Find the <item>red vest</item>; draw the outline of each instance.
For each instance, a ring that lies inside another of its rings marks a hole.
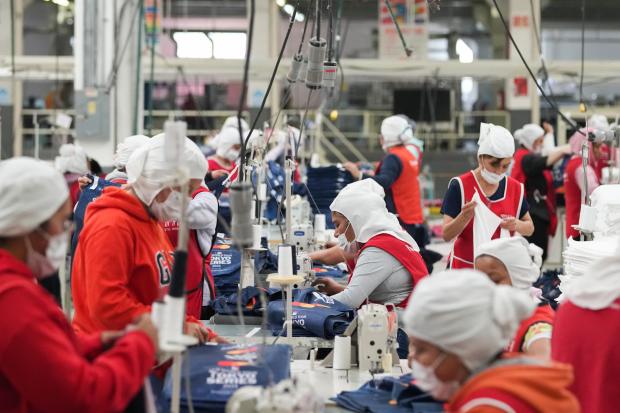
[[[556,192],[553,183],[553,176],[551,170],[545,170],[543,174],[545,178],[547,186],[546,201],[546,205],[550,218],[549,235],[554,236],[557,229],[558,221],[556,210]],[[511,177],[526,186],[527,177],[523,171],[522,164],[523,157],[530,153],[530,151],[524,148],[520,148],[515,153],[513,167],[511,173]]]
[[[511,177],[505,177],[506,181],[504,195],[501,199],[492,201],[487,198],[478,184],[473,171],[470,171],[456,178],[460,186],[461,192],[461,206],[470,201],[477,190],[480,195],[482,200],[488,208],[498,216],[505,215],[513,216],[518,219],[521,214],[521,208],[524,196],[524,186]],[[450,259],[450,268],[454,269],[473,268],[473,223],[474,219],[472,219],[461,233],[456,237]],[[492,238],[495,239],[500,237],[500,228],[498,228]]]
[[[371,247],[378,248],[388,253],[398,260],[409,273],[412,279],[412,286],[414,286],[424,277],[428,275],[426,266],[420,254],[412,249],[410,245],[403,241],[389,234],[379,234],[374,236],[365,243],[357,253],[358,258],[364,249]],[[406,308],[411,292],[409,296],[400,303],[396,304],[397,307]],[[353,277],[354,265],[352,265],[350,270],[349,283]]]
[[[205,257],[199,246],[196,229],[189,232],[188,253],[186,279],[186,288],[187,292],[186,299],[186,313],[200,320],[203,298],[203,280],[206,279],[209,285],[211,298],[215,298],[215,288],[214,281],[209,263],[210,261],[210,255]],[[178,240],[178,224],[174,221],[167,221],[161,225],[174,247],[176,247]],[[207,188],[201,187],[192,194],[192,198],[203,192],[209,192]]]
[[[582,167],[582,158],[577,156],[571,159],[568,163],[565,169],[564,176],[565,200],[566,208],[566,227],[565,229],[566,237],[579,237],[579,231],[572,228],[572,225],[577,225],[579,221],[582,198],[581,190],[577,182],[575,177],[577,169]]]
[[[522,321],[513,339],[509,345],[506,351],[512,353],[521,352],[524,342],[525,336],[530,328],[537,323],[545,323],[553,325],[555,314],[554,310],[548,305],[541,306],[538,306],[532,316]]]
[[[406,146],[401,145],[389,148],[388,153],[392,154],[398,157],[402,165],[402,170],[398,178],[391,184],[391,191],[398,217],[404,224],[421,224],[424,220],[421,204],[420,191],[418,178],[419,172],[419,161]],[[381,164],[377,167],[377,171],[381,169]]]
[[[208,165],[208,170],[211,171],[223,170],[228,172],[229,176],[234,169],[235,169],[236,163],[234,162],[231,163],[230,167],[225,167],[220,164],[215,157],[210,157],[207,159]],[[237,179],[238,171],[235,171],[228,179],[232,182]],[[228,194],[229,189],[227,188],[223,192]]]

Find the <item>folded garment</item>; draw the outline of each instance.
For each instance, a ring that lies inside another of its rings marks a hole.
[[[400,377],[387,377],[367,382],[359,390],[342,392],[332,400],[345,409],[361,413],[430,413],[443,412],[443,403],[435,400],[416,386],[411,374],[407,374]]]
[[[267,293],[267,300],[273,299],[281,299],[281,294],[279,289],[263,289],[256,287],[245,287],[241,292],[241,305],[245,316],[262,316],[262,306],[260,298],[261,291]],[[222,315],[238,315],[238,299],[239,293],[235,292],[226,296],[219,296],[208,305],[211,306],[215,313]]]
[[[315,273],[316,277],[320,277],[341,278],[348,274],[339,268],[335,266],[324,265],[320,264],[315,264],[312,269]]]
[[[225,296],[237,291],[240,277],[241,259],[241,253],[233,244],[232,239],[218,236],[213,246],[211,253],[211,261],[210,263],[216,291],[216,296]]]
[[[246,386],[265,386],[277,383],[290,377],[290,367],[291,347],[287,345],[273,345],[269,346],[255,345],[251,346],[230,344],[214,346],[210,345],[191,348],[187,353],[182,366],[181,407],[185,410],[189,405],[189,400],[184,381],[188,379],[192,404],[196,412],[224,412],[226,403],[231,396],[240,388]],[[167,400],[171,400],[172,390],[172,378],[170,370],[166,377],[162,394]]]

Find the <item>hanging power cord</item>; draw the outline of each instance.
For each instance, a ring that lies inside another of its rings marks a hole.
[[[407,44],[399,24],[393,11],[392,6],[389,0],[384,0],[385,4],[386,5],[392,20],[394,24],[400,39],[405,52],[407,57],[409,57],[412,55],[413,51]]]
[[[297,159],[301,140],[306,120],[313,89],[310,89],[308,93],[307,101],[306,102],[303,116],[300,124],[299,137],[296,139],[294,139],[295,146],[294,159]]]
[[[586,1],[582,0],[581,10],[582,14],[581,39],[581,68],[579,90],[579,108],[580,112],[585,113],[587,109],[583,97],[583,87],[584,75],[585,53],[585,21]]]
[[[246,161],[245,144],[241,122],[241,118],[246,99],[248,86],[249,68],[254,27],[255,11],[255,0],[250,0],[250,8],[249,27],[247,39],[242,86],[237,114],[237,124],[239,133],[241,149],[240,160],[240,165],[238,174],[240,183],[245,180],[245,170],[244,170]]]
[[[155,57],[156,35],[156,24],[158,12],[158,6],[155,1],[152,5],[152,25],[150,33],[150,72],[149,89],[148,112],[148,135],[151,136],[153,127],[153,99],[155,84],[154,79]]]
[[[549,98],[539,83],[535,75],[525,59],[511,33],[507,23],[496,0],[492,0],[497,11],[506,33],[533,81],[543,97],[556,113],[569,125],[583,135],[586,136],[581,130],[576,123],[561,112],[557,105]]]
[[[10,0],[10,10],[11,18],[10,16],[11,34],[11,89],[14,97],[14,92],[16,89],[16,66],[15,57],[16,53],[15,40],[15,0]],[[17,128],[12,128],[13,143],[18,139],[16,134]],[[0,144],[0,159],[2,159],[2,148]],[[1,138],[0,143],[1,145]],[[0,133],[1,136],[1,130]]]
[[[139,13],[138,20],[137,59],[136,71],[135,75],[134,98],[133,129],[133,133],[134,135],[138,134],[140,119],[139,120],[140,107],[142,103],[140,99],[140,86],[142,58],[142,37],[144,17],[144,0],[138,0],[138,7]]]
[[[539,54],[540,59],[543,78],[542,80],[543,82],[542,87],[546,86],[550,93],[550,97],[554,102],[557,106],[557,102],[550,81],[549,82],[550,77],[549,72],[547,68],[545,59],[543,53],[542,46],[542,42],[540,33],[542,30],[542,21],[541,23],[541,27],[539,32],[537,19],[534,7],[533,0],[530,0],[530,6],[532,22],[532,27],[536,42]]]
[[[105,89],[106,94],[110,93],[111,89],[116,85],[118,73],[121,64],[128,47],[131,42],[129,40],[133,34],[136,24],[131,24],[125,40],[119,54],[118,52],[118,48],[115,48],[115,53],[112,66]],[[122,25],[122,20],[125,8],[132,0],[127,0],[121,7],[121,11],[117,14],[122,18],[115,26],[115,33],[120,32],[120,28]],[[136,19],[137,15],[140,10],[140,1],[138,1],[130,19],[132,22]]]

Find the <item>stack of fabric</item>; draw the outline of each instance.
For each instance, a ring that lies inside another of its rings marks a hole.
[[[182,365],[181,407],[183,411],[188,411],[191,402],[194,412],[224,412],[227,401],[239,388],[246,386],[266,386],[275,384],[290,377],[290,367],[291,347],[287,345],[272,345],[268,346],[256,345],[251,346],[234,344],[211,346],[200,346],[192,348],[187,352]],[[172,394],[172,369],[170,369],[166,377],[163,390],[163,394],[169,404]],[[185,380],[189,381],[191,397],[187,396]]]
[[[338,405],[350,411],[362,413],[435,413],[444,411],[443,404],[435,400],[429,395],[415,386],[415,381],[409,373],[400,377],[386,377],[381,379],[369,381],[356,391],[346,391],[341,393],[333,399]]]
[[[606,237],[620,235],[620,185],[602,185],[595,189],[591,196],[591,205],[597,209],[597,219],[596,226],[599,232],[594,234]]]
[[[326,214],[326,223],[328,228],[333,228],[333,224],[331,220],[331,213],[329,206],[337,195],[345,186],[353,181],[352,175],[344,169],[338,166],[328,166],[315,168],[309,167],[307,171],[307,183],[308,189],[317,205],[321,214]]]
[[[618,244],[620,241],[620,236],[614,237],[598,237],[591,241],[577,241],[569,238],[567,249],[563,252],[564,264],[564,275],[569,276],[583,276],[591,263],[600,259],[614,255]]]

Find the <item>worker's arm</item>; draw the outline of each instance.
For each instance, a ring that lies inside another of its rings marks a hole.
[[[197,238],[200,248],[204,255],[207,255],[211,249],[213,236],[216,230],[218,209],[218,201],[212,193],[208,192],[203,192],[198,194],[190,201],[188,209],[188,227],[197,231]]]
[[[471,201],[463,206],[460,213],[454,218],[448,215],[443,215],[443,238],[447,243],[461,234],[461,233],[473,218],[476,205],[475,201]]]
[[[119,339],[113,347],[92,361],[88,360],[79,353],[70,338],[70,327],[60,315],[53,315],[41,300],[30,293],[20,289],[4,294],[2,309],[4,314],[20,307],[20,316],[28,321],[13,326],[12,330],[2,327],[3,335],[10,338],[0,350],[0,367],[1,377],[8,378],[15,393],[25,398],[27,404],[32,410],[53,412],[82,413],[109,411],[122,411],[142,386],[155,361],[155,348],[149,335],[142,331],[134,331]],[[7,294],[11,294],[17,298],[12,300]],[[29,305],[24,308],[24,298]]]
[[[382,162],[378,173],[369,179],[373,179],[380,185],[381,185],[386,192],[398,178],[402,171],[402,164],[399,158],[392,154],[388,154]]]
[[[563,158],[563,157],[572,153],[570,145],[564,145],[556,148],[549,152],[547,159],[547,166],[551,168],[556,163]]]
[[[528,211],[520,219],[514,218],[505,218],[501,220],[500,227],[512,232],[516,232],[525,237],[530,236],[534,233],[534,224]]]
[[[525,334],[523,346],[522,350],[526,355],[539,357],[547,359],[551,358],[551,348],[552,326],[551,324],[544,322],[540,322],[531,326]]]
[[[317,261],[327,265],[335,265],[344,262],[349,259],[352,259],[354,255],[347,252],[341,248],[337,245],[323,250],[318,250],[313,252],[308,255],[313,261]]]

